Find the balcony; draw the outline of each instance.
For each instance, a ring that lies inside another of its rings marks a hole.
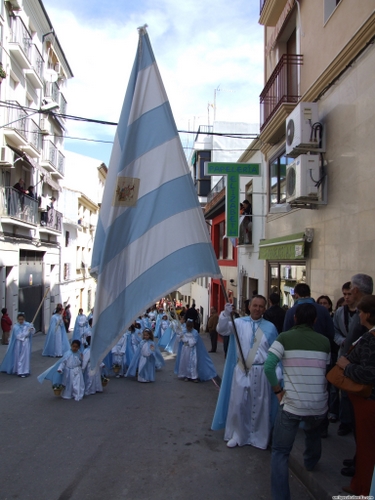
[[[6,218],[18,220],[24,223],[34,225],[36,226],[38,221],[38,201],[28,196],[11,187],[3,187],[0,188],[0,212],[2,219]]]
[[[284,54],[276,66],[260,96],[260,108],[261,112],[260,123],[260,130],[262,135],[270,122],[277,116],[277,125],[276,127],[278,131],[280,126],[285,127],[285,119],[295,107],[299,100],[300,96],[298,92],[298,66],[303,65],[303,56],[295,54]],[[273,133],[278,132],[273,129]],[[274,128],[274,123],[271,127]]]
[[[31,56],[30,54],[31,62],[31,68],[25,68],[25,74],[29,81],[30,81],[34,88],[39,89],[43,89],[43,69],[44,61],[41,54],[35,44],[32,44],[31,49]]]
[[[15,59],[22,69],[31,69],[31,56],[32,38],[28,30],[23,22],[21,18],[16,16],[12,18],[11,27],[10,41],[9,46],[9,50],[12,56]]]
[[[34,158],[40,158],[42,144],[41,141],[40,129],[36,122],[30,118],[28,116],[27,112],[15,101],[6,101],[10,105],[7,109],[6,124],[4,127],[4,135],[8,143],[24,151]]]
[[[288,0],[260,0],[260,13],[259,24],[266,26],[275,26],[281,15],[286,4]]]
[[[63,214],[60,212],[52,208],[40,214],[40,225],[39,232],[57,232],[62,233],[62,226]]]
[[[41,164],[44,168],[50,172],[52,176],[55,176],[61,179],[64,177],[64,167],[65,159],[64,155],[60,152],[53,142],[45,139],[43,142],[43,154]]]

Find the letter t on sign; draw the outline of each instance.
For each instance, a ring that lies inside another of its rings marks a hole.
[[[226,183],[226,237],[238,237],[239,231],[239,212],[240,176],[246,176],[251,177],[260,176],[260,164],[238,163],[227,163],[205,162],[205,175],[223,176],[227,176]]]

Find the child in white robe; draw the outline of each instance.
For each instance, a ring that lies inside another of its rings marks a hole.
[[[127,366],[126,359],[125,355],[127,347],[128,334],[126,331],[122,336],[117,343],[111,350],[112,356],[112,368],[115,370],[116,378],[120,378],[120,377],[125,375],[126,370]]]
[[[6,354],[2,363],[0,366],[0,371],[12,374],[17,374],[19,377],[24,378],[30,375],[31,343],[32,335],[36,332],[32,324],[25,321],[25,317],[24,313],[20,312],[17,317],[17,323],[14,325],[9,345]]]
[[[198,383],[197,349],[196,346],[198,339],[198,332],[194,328],[193,320],[188,319],[186,323],[186,331],[179,334],[180,340],[182,344],[178,367],[177,366],[178,378],[182,379],[186,381],[191,380]]]
[[[74,398],[77,402],[83,398],[85,389],[82,368],[82,353],[80,353],[80,348],[81,344],[79,340],[73,340],[71,346],[71,351],[65,354],[58,368],[58,373],[62,373],[62,384],[64,387],[62,398],[66,399],[70,399]]]

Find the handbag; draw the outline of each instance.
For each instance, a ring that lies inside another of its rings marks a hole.
[[[347,392],[366,398],[368,398],[371,394],[373,387],[372,385],[357,383],[348,377],[344,375],[344,370],[336,364],[326,375],[327,380],[333,385]]]
[[[333,385],[347,392],[366,398],[368,398],[371,394],[373,387],[372,385],[358,383],[354,381],[348,377],[344,375],[344,369],[337,365],[335,365],[326,375],[327,380]],[[356,346],[352,346],[352,348],[348,351],[350,352]],[[374,334],[370,329],[370,331],[374,336]]]

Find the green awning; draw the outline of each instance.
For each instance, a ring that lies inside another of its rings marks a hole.
[[[303,232],[282,237],[264,240],[261,240],[259,246],[259,259],[268,260],[300,260],[305,258],[305,233]]]

